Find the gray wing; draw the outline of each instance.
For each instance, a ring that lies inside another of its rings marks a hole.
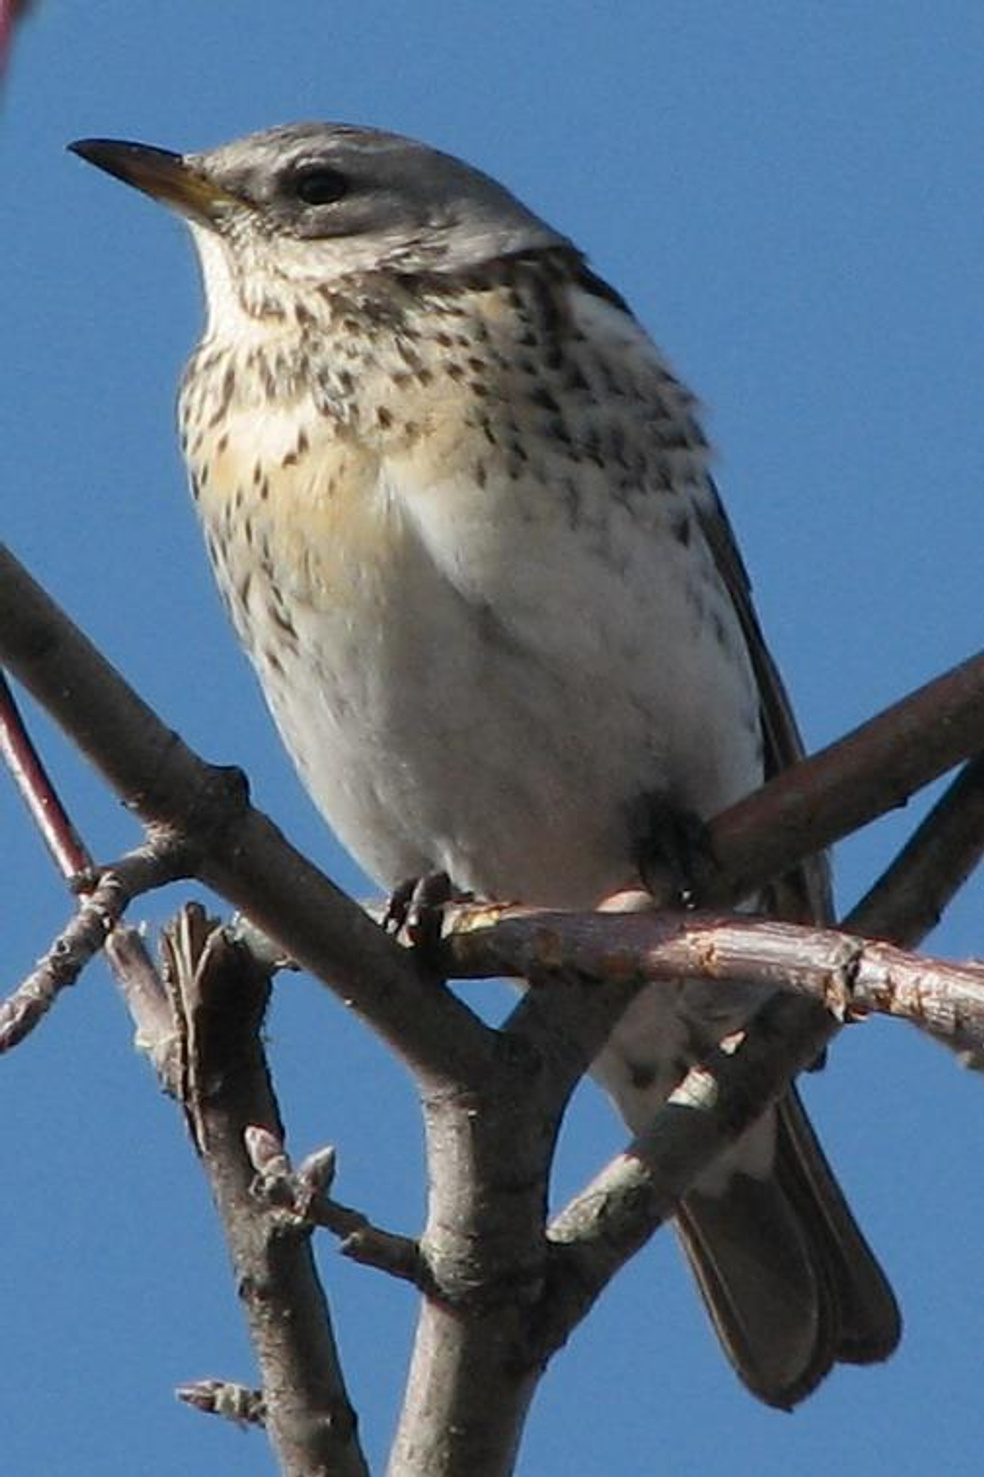
[[[737,613],[758,686],[765,756],[765,778],[770,779],[803,757],[804,749],[786,690],[767,646],[752,601],[751,584],[726,513],[716,489],[709,482],[706,496],[698,503],[698,520]],[[805,859],[797,868],[774,883],[768,901],[770,914],[792,921],[830,922],[834,918],[829,861],[825,852]]]
[[[747,1388],[769,1404],[789,1409],[810,1392],[835,1362],[869,1362],[887,1357],[899,1339],[899,1316],[892,1292],[853,1218],[806,1117],[794,1088],[773,1110],[775,1151],[769,1171],[762,1173],[759,1160],[732,1153],[733,1170],[720,1193],[693,1191],[683,1199],[676,1218],[680,1237],[725,1351]],[[753,606],[749,579],[717,493],[706,475],[706,446],[688,393],[671,375],[655,348],[615,293],[585,273],[580,285],[609,304],[619,331],[612,336],[629,389],[643,397],[648,384],[653,436],[666,435],[668,413],[674,422],[673,454],[686,461],[687,485],[698,489],[693,500],[694,513],[736,613],[758,688],[766,779],[777,774],[801,757],[802,745],[785,690],[768,650]],[[771,914],[791,920],[825,922],[832,916],[830,878],[825,856],[811,857],[764,889],[763,905]]]
[[[776,1107],[776,1146],[772,1174],[762,1181],[737,1172],[723,1197],[691,1193],[680,1206],[677,1222],[681,1239],[725,1351],[745,1384],[765,1402],[788,1409],[807,1396],[835,1362],[868,1363],[886,1358],[900,1339],[900,1317],[892,1291],[856,1222],[817,1139],[794,1087]],[[699,513],[702,528],[738,614],[758,684],[768,779],[799,759],[804,750],[784,686],[767,648],[752,602],[749,579],[717,492],[711,485]],[[824,922],[834,917],[827,856],[818,854],[769,886],[766,902],[770,912],[788,919]]]

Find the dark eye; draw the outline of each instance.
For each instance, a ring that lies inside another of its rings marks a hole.
[[[292,177],[291,186],[294,194],[307,205],[315,206],[328,204],[338,201],[348,192],[348,180],[335,169],[319,165],[312,165],[298,169]]]

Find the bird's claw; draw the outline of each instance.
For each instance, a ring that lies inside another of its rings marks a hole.
[[[451,901],[465,901],[467,896],[455,890],[447,873],[441,871],[407,879],[396,887],[391,894],[383,921],[385,930],[395,936],[404,935],[417,955],[432,967],[438,954],[442,934],[444,906]]]
[[[706,825],[695,812],[676,805],[659,794],[648,794],[642,797],[633,815],[633,858],[643,884],[658,905],[680,905],[695,909],[700,904],[702,881],[715,868]]]

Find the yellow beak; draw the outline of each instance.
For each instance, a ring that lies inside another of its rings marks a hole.
[[[212,223],[231,206],[243,207],[244,203],[194,170],[183,155],[140,143],[106,139],[83,139],[68,144],[69,150],[105,171],[192,219]]]

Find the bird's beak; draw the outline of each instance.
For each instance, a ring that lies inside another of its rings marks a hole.
[[[84,139],[69,143],[68,150],[174,209],[183,216],[212,225],[230,206],[243,206],[242,202],[196,171],[184,156],[164,149],[138,143],[107,139]]]

